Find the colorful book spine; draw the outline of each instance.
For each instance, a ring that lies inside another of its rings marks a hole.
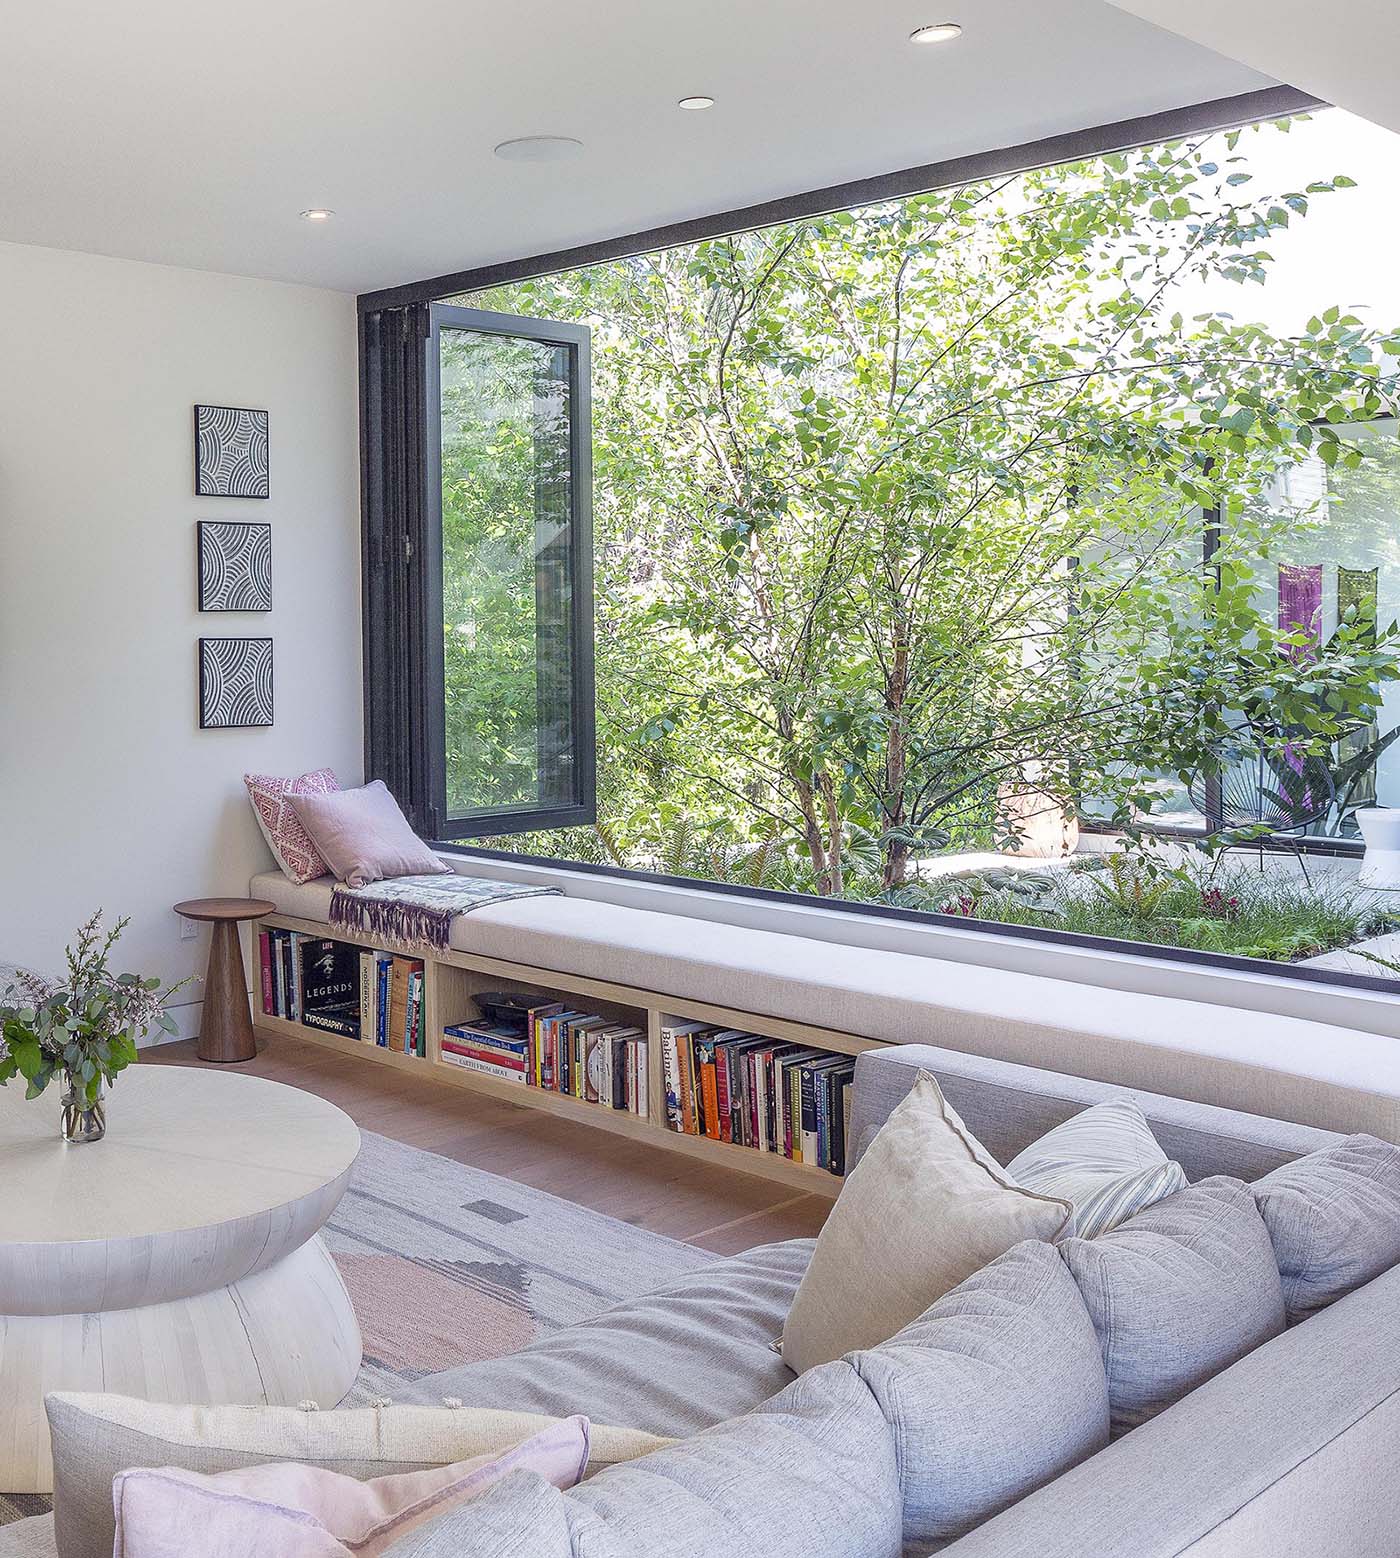
[[[416,966],[410,965],[407,977],[407,992],[404,1053],[417,1057],[423,1053],[422,1012],[424,973],[423,965],[419,962]]]
[[[377,999],[377,962],[374,952],[366,950],[360,955],[360,1036],[362,1040],[371,1044],[376,1041]]]
[[[677,1132],[684,1131],[680,1109],[678,1049],[677,1037],[671,1029],[663,1029],[661,1034],[665,1117],[666,1127]]]
[[[805,1163],[815,1163],[817,1146],[814,1083],[814,1073],[811,1064],[804,1064],[800,1069],[800,1115],[801,1127],[800,1140],[801,1160]]]
[[[301,960],[299,955],[300,943],[302,939],[300,933],[292,932],[288,935],[286,946],[287,979],[289,992],[289,1006],[288,1015],[292,1021],[300,1021],[302,1016]]]
[[[816,1163],[820,1166],[824,1166],[828,1163],[829,1143],[829,1091],[830,1079],[827,1073],[818,1073],[814,1078],[814,1110],[816,1129],[817,1148]]]
[[[275,1015],[285,1019],[287,1015],[287,1007],[285,985],[285,966],[282,949],[286,933],[281,931],[274,931],[272,937],[272,948]]]
[[[378,1047],[387,1047],[389,987],[392,959],[382,954],[377,961],[375,1042]]]
[[[259,935],[260,980],[263,1012],[267,1015],[274,1015],[275,1011],[271,964],[271,932],[265,929]]]
[[[450,1056],[467,1057],[488,1065],[497,1067],[504,1071],[525,1073],[526,1064],[523,1058],[483,1045],[473,1044],[470,1039],[443,1037],[442,1048],[444,1058]]]

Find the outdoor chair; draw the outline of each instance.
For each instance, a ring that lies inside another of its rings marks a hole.
[[[1224,833],[1255,829],[1250,836],[1226,844],[1215,858],[1217,867],[1227,849],[1257,847],[1262,872],[1266,847],[1271,843],[1292,849],[1307,884],[1312,885],[1300,841],[1307,831],[1326,820],[1335,799],[1335,786],[1328,768],[1314,760],[1299,760],[1287,746],[1280,754],[1261,752],[1223,763],[1216,775],[1198,775],[1188,787],[1192,803]]]

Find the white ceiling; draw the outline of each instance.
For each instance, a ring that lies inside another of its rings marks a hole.
[[[0,0],[0,239],[362,291],[604,238],[840,182],[1257,89],[1270,80],[1098,0],[458,0],[239,0],[220,6],[177,0]],[[494,159],[496,142],[533,133],[575,136],[586,144],[578,160],[543,166]],[[913,26],[954,18],[965,35],[952,45],[915,47],[906,41]],[[675,100],[696,92],[717,98],[712,112],[681,113]],[[316,205],[335,209],[335,221],[315,227],[297,214]]]
[[[1400,133],[1400,5],[1394,0],[1332,0],[1324,7],[1311,0],[1121,0],[1113,0],[1124,9],[1270,73],[1302,89]]]

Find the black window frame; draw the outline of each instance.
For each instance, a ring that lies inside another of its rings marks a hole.
[[[426,795],[420,805],[431,837],[445,841],[591,824],[596,821],[596,716],[595,707],[591,396],[591,332],[586,326],[434,302],[428,307],[424,395],[424,650],[421,701],[427,736]],[[452,819],[448,814],[445,715],[445,658],[443,638],[443,547],[441,461],[441,332],[445,327],[566,347],[569,361],[570,433],[570,654],[573,802],[559,806],[484,807],[470,816]]]
[[[565,249],[515,258],[362,293],[357,299],[360,338],[364,692],[366,779],[385,777],[422,835],[464,856],[653,886],[670,887],[936,929],[949,928],[1026,942],[1106,952],[1150,961],[1267,976],[1292,983],[1393,995],[1393,979],[1027,926],[1017,926],[900,907],[778,891],[462,843],[462,839],[523,831],[518,814],[490,829],[481,818],[470,834],[447,835],[418,799],[427,790],[414,776],[433,762],[425,760],[420,668],[423,643],[411,620],[424,580],[410,559],[424,539],[423,490],[431,493],[440,473],[428,470],[426,456],[405,461],[404,454],[421,448],[424,397],[404,392],[405,382],[426,377],[429,350],[404,355],[399,337],[426,336],[428,314],[440,301],[514,282],[934,190],[967,180],[994,177],[1327,108],[1327,100],[1283,84],[1004,148],[905,169]],[[1350,856],[1362,851],[1352,839],[1301,839],[1304,852]],[[1197,838],[1205,829],[1152,828],[1166,837]],[[1210,567],[1213,550],[1210,521],[1205,515],[1204,564]],[[402,545],[411,562],[400,577],[395,566]],[[588,595],[592,604],[590,489]],[[596,810],[576,821],[592,824]]]

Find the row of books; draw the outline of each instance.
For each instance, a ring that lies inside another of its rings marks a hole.
[[[424,1009],[424,961],[284,929],[270,928],[260,932],[260,964],[263,1012],[410,1055],[426,1054],[426,1023]]]
[[[675,1131],[738,1144],[844,1174],[855,1058],[699,1022],[663,1023],[661,1035],[667,1126]]]
[[[441,1053],[443,1061],[511,1082],[549,1090],[646,1118],[648,1111],[648,1044],[642,1029],[595,1014],[569,1009],[561,1003],[551,1003],[529,1010],[524,1029],[480,1022],[449,1026],[444,1030]]]

